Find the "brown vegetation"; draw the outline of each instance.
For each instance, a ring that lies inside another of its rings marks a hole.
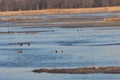
[[[96,73],[105,73],[116,74],[120,74],[120,67],[98,67],[95,66],[91,67],[87,67],[79,68],[75,68],[61,69],[36,69],[31,72],[40,73],[44,73],[42,72],[49,73],[55,73],[66,74],[64,73],[69,74],[83,74]]]
[[[19,15],[33,15],[46,14],[73,14],[86,13],[91,13],[104,12],[119,12],[120,10],[120,6],[115,6],[117,7],[107,7],[93,8],[86,8],[72,9],[52,9],[40,10],[36,10],[22,11],[10,11],[0,12],[0,16],[6,16]]]

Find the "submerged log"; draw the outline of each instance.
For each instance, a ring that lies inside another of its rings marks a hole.
[[[55,73],[66,74],[64,73],[69,74],[85,74],[96,73],[100,73],[113,74],[120,74],[120,67],[97,67],[93,66],[95,67],[87,67],[79,68],[75,68],[61,69],[36,69],[31,72],[40,73]]]

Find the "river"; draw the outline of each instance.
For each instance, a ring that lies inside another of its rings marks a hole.
[[[0,80],[120,80],[120,75],[118,74],[52,74],[44,73],[36,74],[30,71],[34,70],[32,69],[43,68],[77,68],[87,66],[120,66],[120,27],[109,27],[89,28],[62,28],[56,27],[50,28],[44,27],[46,28],[36,27],[22,27],[18,26],[16,27],[12,26],[14,27],[2,27],[1,26],[0,31],[5,32],[10,31],[23,32],[21,33],[10,33],[0,34]],[[40,31],[36,33],[26,33],[26,31]],[[61,52],[56,53],[56,50]],[[24,45],[19,45],[21,43]]]

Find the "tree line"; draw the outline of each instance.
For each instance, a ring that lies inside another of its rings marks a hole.
[[[32,10],[47,9],[56,9],[71,8],[86,8],[91,7],[89,8],[94,7],[99,7],[114,6],[119,6],[120,4],[120,0],[0,0],[0,11],[12,11],[27,10]]]

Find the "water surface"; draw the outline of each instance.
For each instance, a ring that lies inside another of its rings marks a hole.
[[[79,74],[73,75],[75,74],[46,74],[48,73],[35,74],[31,72],[33,69],[40,68],[71,68],[89,66],[120,66],[120,37],[120,27],[110,27],[104,28],[106,27],[98,28],[57,28],[59,27],[53,28],[43,28],[35,27],[37,28],[32,27],[26,28],[28,27],[24,27],[16,26],[18,27],[11,26],[13,27],[2,27],[1,26],[0,31],[4,32],[11,31],[38,31],[51,30],[55,30],[52,32],[53,31],[48,32],[30,33],[28,34],[24,33],[12,34],[14,33],[6,34],[0,34],[0,80],[49,80],[50,77],[53,80],[105,80],[120,80],[120,75],[118,74],[85,74],[83,75]],[[3,26],[11,24],[13,25],[15,23],[5,23],[1,22],[0,24]],[[17,44],[19,43],[28,43],[31,45],[24,44],[21,46]],[[61,50],[64,52],[62,53],[56,53],[56,50]],[[17,51],[22,51],[22,53],[17,53]]]

